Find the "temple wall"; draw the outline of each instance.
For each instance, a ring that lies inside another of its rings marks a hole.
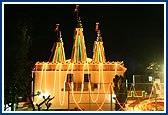
[[[76,100],[76,103],[80,101],[79,105],[82,109],[87,110],[91,110],[95,111],[96,110],[104,103],[105,104],[101,107],[105,110],[111,110],[111,106],[115,107],[113,105],[115,104],[111,105],[111,93],[109,83],[113,83],[113,79],[115,75],[115,73],[119,75],[123,75],[123,71],[96,71],[89,71],[90,76],[91,80],[91,83],[96,85],[94,87],[87,82],[85,82],[83,86],[89,89],[83,91],[82,92],[80,87],[77,91],[74,89],[80,86],[75,86],[75,83],[80,82],[82,83],[82,79],[84,74],[88,74],[88,71],[84,71],[42,71],[35,71],[34,90],[35,95],[39,90],[42,93],[41,96],[35,97],[34,98],[34,103],[39,103],[43,101],[42,96],[42,95],[47,95],[45,96],[51,95],[51,97],[55,96],[55,97],[52,101],[52,105],[49,109],[69,109],[73,109],[78,106],[75,103]],[[69,91],[65,91],[68,86],[63,83],[67,83],[67,82],[66,78],[67,74],[73,74],[73,84],[71,82],[70,86],[72,87],[72,84],[74,88],[73,92],[71,87]],[[42,105],[43,109],[46,109],[45,105]],[[104,100],[107,95],[108,99]],[[97,100],[96,103],[92,102],[93,101],[94,101]],[[88,88],[91,87],[92,91]],[[101,85],[100,85],[96,83],[101,83]],[[100,77],[100,82],[99,80]],[[69,99],[69,104],[68,102]]]

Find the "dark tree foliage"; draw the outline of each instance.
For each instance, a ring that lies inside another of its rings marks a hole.
[[[8,44],[5,44],[5,67],[4,86],[4,104],[7,104],[11,103],[12,110],[14,110],[13,105],[14,103],[18,103],[18,97],[24,97],[25,100],[28,96],[30,100],[31,98],[30,89],[30,84],[32,80],[31,75],[31,71],[33,66],[33,62],[29,60],[29,58],[30,48],[32,44],[31,33],[32,26],[31,25],[31,18],[29,17],[23,17],[25,16],[21,17],[17,20],[17,24],[11,24],[10,31],[7,32],[9,33],[4,35],[7,35],[5,38]],[[33,105],[32,101],[31,102]]]
[[[126,85],[125,81],[126,81],[125,77],[116,75],[114,79],[113,78],[114,87],[114,91],[116,95],[116,97],[121,105],[122,107],[123,105],[123,109],[125,107],[124,103],[125,105],[125,101],[127,97],[127,92]],[[119,108],[121,108],[117,102],[116,102],[115,106],[115,110],[118,110],[116,111],[121,110],[123,110]]]

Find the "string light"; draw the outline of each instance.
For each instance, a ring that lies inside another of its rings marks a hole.
[[[67,80],[67,76],[69,69],[69,68],[71,64],[71,62],[68,67],[67,71],[64,82],[64,91],[63,94],[64,92],[63,98],[63,100],[62,104],[60,99],[60,105],[64,105],[65,95],[65,84]],[[58,96],[61,97],[61,95]],[[59,76],[59,78],[60,78],[60,77]],[[60,84],[60,83],[59,82],[59,84]]]
[[[72,88],[72,92],[73,100],[77,106],[81,111],[83,111],[77,102],[76,102],[73,91],[73,82],[71,82],[72,86],[71,84]],[[72,62],[71,74],[73,74],[73,64]]]
[[[31,81],[31,94],[33,94],[33,81]],[[33,73],[32,71],[32,80],[34,78]],[[31,98],[34,102],[33,97],[31,97]]]
[[[46,62],[45,71],[45,93],[46,91],[46,70],[47,64]]]
[[[106,99],[105,97],[102,103],[96,111],[99,111],[102,107],[104,104],[106,100]],[[109,86],[109,88],[110,88],[110,87]],[[109,90],[109,89],[108,88],[108,90]]]
[[[115,68],[115,76],[117,73],[117,63],[116,61]]]
[[[40,88],[40,92],[41,90],[42,81],[43,75],[43,71],[45,63],[44,63],[42,68],[41,77]],[[37,103],[39,99],[39,97],[38,95],[36,102],[34,103]]]
[[[89,66],[87,62],[88,71],[88,75],[89,83],[89,91],[92,102],[93,102],[93,99],[91,93],[91,88],[89,75]],[[98,107],[99,109],[99,104],[98,106],[97,102],[95,102]],[[103,111],[101,108],[100,109]]]
[[[106,94],[104,83],[104,79],[103,70],[103,64],[101,64],[102,66],[102,83],[103,81],[102,85],[103,83],[103,88],[106,98],[106,99],[110,100],[110,95],[108,98],[107,96],[108,90]],[[110,87],[110,83],[109,86],[106,88]]]
[[[80,103],[81,102],[83,90],[84,88],[84,75],[85,63],[84,64],[83,71],[83,75],[82,84],[81,93],[80,100],[77,102]],[[73,89],[72,88],[72,90],[73,90]]]
[[[121,103],[120,105],[120,109],[118,110],[122,109],[126,102],[127,102],[128,98],[129,97],[127,97],[122,107],[121,108]],[[130,89],[128,92],[129,92],[128,94],[129,96],[133,85],[134,84],[131,84]],[[127,110],[129,108],[127,107],[124,109]]]
[[[154,84],[152,84],[152,86],[149,98],[150,99],[152,95]]]
[[[135,91],[131,91],[131,95],[129,96],[128,94],[128,97],[140,97],[144,97],[144,92],[146,91],[142,91],[142,95],[140,96],[138,96],[136,92]],[[146,94],[145,92],[145,96],[146,98]]]
[[[61,100],[61,85],[60,87],[61,83],[61,77],[60,79],[61,73],[61,71],[60,73],[61,69],[61,64],[60,62],[59,73],[59,89],[58,87],[59,91],[59,95],[60,105],[62,105]]]
[[[148,104],[151,97],[153,90],[152,90],[154,86],[154,84],[153,84],[150,92],[150,95],[149,98],[147,99],[148,101],[146,101],[146,103],[143,104]],[[142,108],[138,109],[140,112],[143,108],[140,106]],[[133,85],[131,85],[131,88],[133,86],[134,87],[134,91],[135,91],[135,87]],[[139,97],[138,97],[138,101],[140,101]],[[131,92],[130,90],[129,92]],[[137,105],[137,106],[139,106]],[[130,89],[131,90],[131,89]],[[136,92],[135,93],[136,93]],[[137,94],[136,95],[137,95]],[[127,108],[128,108],[128,107]]]
[[[108,88],[107,92],[105,89],[104,83],[103,68],[103,64],[101,63],[99,63],[99,75],[98,86],[98,90],[97,95],[95,101],[93,98],[91,92],[91,85],[90,78],[87,79],[89,79],[89,83],[90,95],[92,102],[96,102],[97,106],[98,106],[98,110],[102,110],[102,106],[104,105],[105,101],[105,100],[110,98],[110,96],[107,96],[108,91],[109,91],[110,85],[110,83],[107,88]],[[100,78],[101,74],[100,76],[100,71],[102,72],[102,76],[103,88],[105,95],[105,97],[101,105],[99,106],[97,103],[98,98],[99,98],[100,82],[101,76]],[[74,85],[73,87],[73,81],[72,84],[72,94],[74,102],[75,102],[79,109],[83,111],[79,105],[80,104],[77,104],[81,102],[84,86],[84,76],[85,64],[84,62],[83,73],[82,86],[81,90],[81,94],[80,98],[78,102],[75,99],[73,89]],[[60,75],[61,77],[61,63],[60,63],[59,74],[59,93],[60,105],[64,105],[65,91],[65,84],[67,77],[65,77],[64,84],[64,91],[63,100],[61,103],[61,94],[60,90],[61,80]],[[41,91],[41,86],[43,79],[42,80],[43,76],[43,72],[44,66],[45,64],[45,93],[46,91],[46,73],[47,63],[44,63],[43,65],[41,77],[40,89]],[[55,70],[54,84],[53,95],[55,95],[55,89],[56,73],[57,68],[59,65],[59,64],[58,64]],[[117,68],[117,62],[116,64],[115,70],[115,74],[116,76]],[[67,76],[69,68],[71,64],[71,62],[68,67],[66,76]],[[73,73],[73,62],[72,64],[71,73]],[[89,73],[89,67],[87,62],[88,70],[88,75]],[[100,70],[100,67],[102,67],[102,70]],[[37,100],[36,103],[38,100],[37,98]],[[88,76],[89,78],[89,75]]]
[[[55,72],[54,82],[53,95],[54,97],[55,95],[55,87],[56,75],[56,71],[59,64],[59,62],[56,67]],[[54,98],[53,100],[50,101],[53,102]]]
[[[91,94],[90,92],[90,95],[92,102],[97,102],[99,94],[99,90],[100,86],[99,88],[100,82],[100,62],[99,65],[99,78],[98,89],[98,93],[95,100],[93,100],[93,98]],[[91,93],[91,89],[90,80],[89,78],[89,83],[90,89],[89,87]]]

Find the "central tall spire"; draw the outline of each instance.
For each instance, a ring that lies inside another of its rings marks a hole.
[[[77,14],[77,25],[74,31],[74,43],[72,51],[71,60],[71,62],[78,63],[85,63],[87,61],[87,57],[85,43],[84,38],[82,25],[81,20],[79,16],[78,11],[79,5],[76,5],[76,8],[74,12],[78,13]]]

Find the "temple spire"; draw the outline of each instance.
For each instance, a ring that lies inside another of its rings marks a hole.
[[[60,36],[58,35],[59,29],[59,24],[56,24],[56,27],[54,31],[57,33],[57,38]]]
[[[79,5],[76,5],[76,7],[74,11],[74,14],[76,11],[77,21],[77,28],[82,28],[81,17],[80,19],[79,12]]]
[[[74,14],[76,11],[77,15],[77,23],[79,18],[78,15],[79,15],[78,12],[79,5],[76,5],[76,7],[74,11]]]
[[[95,29],[97,33],[97,39],[94,43],[93,52],[93,57],[92,61],[96,63],[99,63],[106,62],[105,54],[104,49],[102,38],[100,33],[100,29],[98,28],[99,24],[97,21],[96,25],[96,29]]]
[[[71,60],[71,62],[78,63],[83,63],[87,61],[87,57],[85,43],[84,39],[83,30],[81,22],[81,19],[78,13],[78,11],[79,5],[76,5],[76,8],[74,12],[77,12],[77,26],[74,31],[74,43],[72,51]]]
[[[102,36],[101,38],[100,30],[98,30],[97,33],[97,41],[102,41]]]
[[[54,54],[52,61],[52,62],[57,63],[57,62],[62,63],[66,62],[65,61],[65,56],[63,42],[62,38],[61,31],[59,31],[57,27],[58,27],[58,25],[56,26],[57,30],[57,37],[58,39],[56,43],[56,46]]]
[[[59,33],[58,42],[62,42],[62,38],[61,31],[59,31]]]
[[[82,28],[81,18],[79,16],[77,23],[77,28]]]

